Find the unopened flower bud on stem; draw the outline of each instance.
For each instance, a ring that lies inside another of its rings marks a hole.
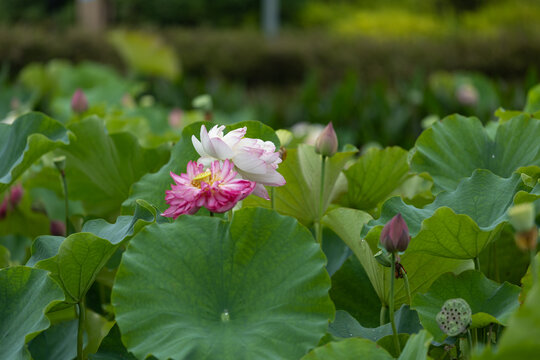
[[[315,144],[315,149],[316,153],[325,156],[330,157],[334,155],[338,150],[338,141],[336,133],[331,122],[323,129],[323,130],[318,137]]]
[[[403,218],[401,214],[397,214],[385,225],[381,233],[380,242],[383,247],[390,253],[401,252],[406,250],[411,239],[407,225]]]

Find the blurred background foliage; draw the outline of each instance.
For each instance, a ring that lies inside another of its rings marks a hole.
[[[1,0],[0,5],[0,90],[0,119],[15,110],[38,109],[64,119],[69,116],[69,98],[76,88],[83,88],[91,104],[101,104],[103,116],[106,106],[125,107],[126,103],[146,104],[110,125],[118,129],[151,128],[165,138],[166,116],[176,108],[190,115],[193,98],[201,94],[211,94],[216,118],[223,123],[251,119],[260,120],[275,128],[289,128],[299,123],[322,124],[333,121],[341,141],[361,146],[369,142],[410,147],[422,128],[439,118],[454,112],[477,116],[484,122],[494,118],[496,109],[523,109],[528,89],[539,82],[540,53],[540,2],[533,0],[384,0],[280,1],[280,35],[269,40],[260,31],[262,0],[79,0],[83,3],[99,1],[105,8],[106,30],[89,32],[80,26],[76,0]],[[295,130],[306,132],[309,126],[300,124]],[[102,63],[105,68],[88,62]]]

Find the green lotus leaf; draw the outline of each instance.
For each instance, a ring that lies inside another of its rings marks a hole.
[[[59,286],[49,277],[46,271],[22,266],[17,266],[0,270],[0,320],[0,353],[4,359],[17,360],[30,360],[30,355],[24,345],[32,336],[49,327],[49,321],[44,314],[47,310],[64,299],[63,293]]]
[[[363,267],[356,256],[350,256],[336,273],[332,275],[332,287],[330,291],[330,295],[337,309],[344,310],[348,312],[364,326],[372,328],[380,325],[380,318],[379,314],[381,306],[381,302],[370,281]]]
[[[427,356],[428,354],[428,350],[431,344],[433,338],[431,334],[425,330],[421,330],[418,334],[412,334],[409,338],[398,359],[399,360],[410,360],[408,359],[422,360],[431,359]]]
[[[296,218],[305,225],[309,225],[319,218],[321,169],[321,156],[316,154],[313,146],[302,144],[296,149],[287,150],[286,160],[280,164],[278,171],[285,177],[287,184],[274,190],[274,198],[275,209],[279,212]],[[326,211],[331,202],[336,198],[338,194],[346,189],[346,180],[341,171],[349,159],[353,156],[355,151],[337,153],[326,160],[324,193],[323,198],[323,215]],[[271,202],[250,195],[244,202],[244,206],[252,206],[271,207]]]
[[[174,183],[170,175],[171,171],[178,174],[185,173],[187,165],[189,161],[195,161],[200,157],[193,146],[191,138],[194,134],[198,139],[199,137],[201,126],[205,125],[208,130],[216,124],[209,122],[197,122],[184,128],[181,139],[175,145],[172,149],[170,160],[160,170],[155,173],[145,175],[137,182],[132,186],[129,197],[123,204],[124,211],[134,208],[138,199],[142,199],[156,206],[162,212],[168,207],[165,201],[165,191],[170,189],[170,185]],[[246,137],[253,138],[258,138],[267,141],[271,141],[279,148],[279,140],[271,128],[257,121],[245,121],[226,126],[225,133],[240,127],[247,127]]]
[[[519,287],[507,283],[499,284],[486,278],[481,272],[470,270],[457,275],[448,273],[441,276],[434,282],[427,293],[414,296],[412,308],[417,311],[423,327],[434,336],[435,341],[442,342],[446,336],[439,327],[435,319],[437,314],[441,309],[445,301],[449,299],[462,298],[468,303],[472,311],[473,319],[472,327],[482,327],[487,325],[484,321],[491,320],[502,325],[506,325],[510,316],[519,306],[518,298],[520,291]]]
[[[250,208],[236,211],[230,223],[217,218],[183,215],[173,223],[149,225],[133,238],[123,256],[112,292],[112,301],[124,344],[138,359],[152,355],[159,359],[213,358],[228,359],[250,358],[257,359],[284,358],[297,359],[318,343],[334,314],[334,307],[328,295],[330,280],[325,268],[325,258],[309,231],[294,219],[263,208]]]
[[[75,200],[82,200],[85,210],[91,214],[106,217],[118,213],[122,202],[128,197],[131,185],[137,181],[145,174],[156,171],[167,161],[169,154],[165,148],[147,149],[141,147],[136,137],[129,133],[119,133],[108,135],[103,123],[99,118],[88,118],[70,126],[70,130],[77,136],[77,140],[73,142],[62,150],[66,156],[66,176],[68,184],[69,198]]]
[[[46,153],[58,147],[69,143],[69,138],[67,129],[59,122],[41,113],[32,112],[21,116],[11,125],[4,124],[0,124],[0,159],[0,194],[38,159]]]
[[[29,343],[28,348],[30,351],[33,360],[71,360],[75,358],[77,354],[77,340],[78,320],[74,320],[62,322],[52,326],[40,334]]]
[[[396,213],[401,213],[407,223],[412,239],[407,252],[422,252],[443,257],[459,259],[471,259],[476,257],[490,244],[496,239],[504,226],[508,221],[506,211],[512,205],[515,194],[526,188],[518,173],[506,179],[493,174],[487,170],[476,170],[471,178],[464,179],[454,191],[440,193],[434,202],[421,209],[405,204],[400,198],[394,197],[385,202],[382,209],[380,218],[369,223],[362,229],[362,236],[374,241],[378,234],[372,233],[374,229],[381,229]]]
[[[362,226],[371,216],[359,210],[339,208],[329,212],[324,219],[324,223],[337,233],[352,250],[362,265],[382,304],[387,305],[389,301],[390,277],[390,268],[384,267],[375,260],[374,255],[378,250],[381,227],[374,228],[364,240],[359,236],[363,230]],[[435,279],[440,275],[447,272],[454,272],[458,273],[472,266],[472,262],[438,257],[417,251],[413,251],[409,248],[401,257],[401,263],[407,271],[412,296],[417,292],[426,291]],[[395,303],[396,309],[408,300],[403,281],[397,281],[395,291]]]
[[[394,359],[390,354],[375,343],[367,339],[355,338],[351,338],[337,342],[331,342],[319,347],[315,348],[302,358],[302,360],[355,360],[359,359],[382,360],[390,360]]]
[[[347,191],[348,204],[350,207],[364,210],[370,210],[374,208],[382,201],[383,201],[406,180],[409,169],[407,161],[408,152],[398,147],[391,147],[384,149],[377,149],[373,148],[363,155],[352,165],[347,169],[344,173],[348,181],[348,193]]]
[[[495,137],[491,138],[478,119],[454,115],[444,119],[422,133],[416,142],[415,151],[411,161],[411,168],[417,172],[428,172],[433,178],[436,190],[450,190],[455,189],[463,178],[469,177],[477,169],[486,169],[502,177],[510,177],[515,170],[523,166],[540,165],[540,120],[523,115],[511,119],[497,127]]]
[[[524,302],[514,314],[508,319],[506,328],[499,341],[496,352],[492,352],[492,349],[485,349],[482,355],[474,356],[473,359],[478,360],[532,359],[536,359],[540,351],[540,344],[538,340],[540,336],[540,308],[538,305],[540,302],[540,283],[536,282],[530,289]],[[540,277],[540,273],[538,263],[539,256],[536,257],[537,264],[536,268]]]
[[[539,111],[540,111],[540,85],[537,85],[530,90],[529,91],[527,97],[527,101],[525,106],[524,111],[530,113],[535,113]]]
[[[121,340],[121,336],[120,331],[116,323],[111,329],[107,335],[102,341],[97,353],[89,355],[90,360],[137,360],[133,354],[129,353],[123,344]],[[150,359],[156,359],[151,357]]]
[[[5,247],[0,245],[0,269],[3,268],[8,267],[10,264],[10,260],[11,256],[9,250]]]
[[[50,271],[52,276],[62,287],[66,295],[66,302],[70,304],[78,303],[85,295],[94,281],[97,275],[123,242],[128,240],[145,226],[153,222],[157,215],[155,209],[141,201],[133,216],[119,216],[115,224],[110,224],[101,219],[88,221],[83,227],[84,232],[73,234],[64,239],[61,237],[43,236],[36,239],[32,247],[33,253],[29,263],[36,267]]]
[[[347,312],[342,310],[338,310],[334,321],[329,326],[329,333],[338,338],[360,337],[375,341],[375,342],[384,337],[392,334],[391,324],[389,323],[373,328],[364,327],[354,318]],[[417,333],[422,329],[416,311],[410,310],[408,305],[403,305],[399,310],[395,312],[395,319],[396,329],[398,333],[412,334]]]

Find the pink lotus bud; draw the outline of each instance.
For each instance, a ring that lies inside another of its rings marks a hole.
[[[168,121],[169,125],[173,128],[180,128],[182,125],[182,120],[183,114],[182,110],[178,108],[174,108],[169,114],[168,117]]]
[[[12,207],[14,207],[18,205],[22,197],[24,192],[21,184],[18,184],[12,188],[10,192],[9,201]]]
[[[401,252],[405,251],[407,248],[411,238],[410,237],[408,227],[401,214],[397,214],[385,225],[381,233],[380,241],[382,246],[390,253]]]
[[[7,215],[7,210],[8,200],[9,199],[5,198],[4,199],[0,205],[0,220],[4,219]]]
[[[50,224],[50,231],[51,235],[56,236],[65,236],[66,232],[66,228],[65,224],[61,221],[56,220],[52,220]]]
[[[84,93],[81,89],[77,89],[72,97],[71,101],[71,105],[72,111],[79,114],[85,112],[88,108],[88,101]]]
[[[330,122],[323,130],[319,136],[316,141],[315,148],[316,153],[326,156],[331,157],[337,152],[338,148],[338,141],[337,136],[334,130],[332,123]]]

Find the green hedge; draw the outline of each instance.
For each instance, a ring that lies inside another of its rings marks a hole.
[[[386,41],[357,37],[344,38],[316,32],[286,33],[276,40],[268,41],[257,33],[246,31],[230,31],[169,29],[159,30],[165,40],[176,49],[182,61],[183,72],[189,76],[202,77],[219,77],[252,85],[270,84],[283,85],[300,83],[308,73],[315,71],[325,80],[338,78],[348,71],[354,71],[367,81],[407,77],[419,71],[428,72],[436,70],[460,70],[479,71],[491,76],[507,78],[521,78],[529,67],[540,68],[540,34],[524,36],[519,33],[506,32],[497,36],[483,38],[455,37],[444,39],[423,39]],[[10,63],[13,74],[28,63],[56,58],[66,58],[74,61],[87,60],[99,61],[121,68],[121,61],[114,48],[108,44],[104,35],[91,35],[75,30],[51,32],[40,29],[11,27],[0,29],[0,62]]]

